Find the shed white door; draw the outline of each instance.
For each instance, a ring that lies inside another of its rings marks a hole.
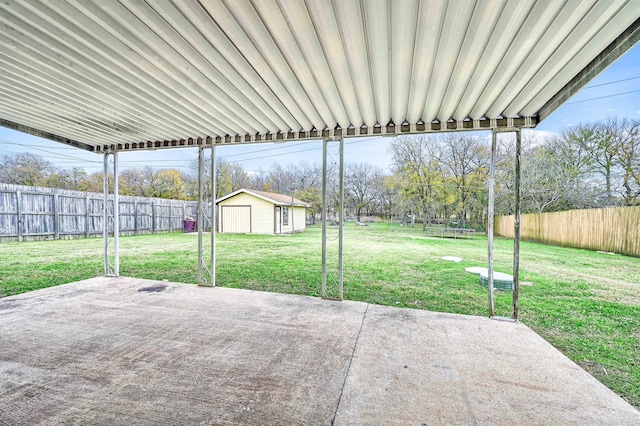
[[[221,213],[221,233],[251,233],[251,206],[222,206]]]
[[[281,233],[281,207],[276,205],[275,210],[275,231],[276,235]]]

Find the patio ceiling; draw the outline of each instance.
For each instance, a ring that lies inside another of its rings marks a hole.
[[[121,1],[83,0],[4,0],[0,2],[0,125],[97,152],[163,148],[208,144],[246,143],[339,136],[379,135],[534,126],[638,41],[640,34],[640,0],[579,0],[557,1],[513,0],[422,0],[125,0]]]

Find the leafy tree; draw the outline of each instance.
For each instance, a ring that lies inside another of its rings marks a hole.
[[[82,190],[82,183],[88,176],[86,171],[78,166],[72,169],[54,169],[54,171],[42,181],[41,186],[55,188],[74,190]]]

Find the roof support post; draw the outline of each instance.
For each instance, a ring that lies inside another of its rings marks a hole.
[[[495,130],[492,130],[492,137],[490,167],[489,184],[487,225],[488,247],[488,287],[489,317],[495,317],[494,304],[494,239],[495,193],[494,189],[495,179],[496,157],[497,134]]]
[[[203,233],[205,226],[205,215],[204,211],[205,207],[204,202],[204,191],[205,185],[204,180],[205,176],[204,169],[204,147],[202,144],[202,140],[199,140],[198,153],[198,193],[197,216],[198,246],[198,285],[203,286],[212,286],[211,275],[208,278],[205,273],[208,268],[205,263]],[[213,273],[213,271],[208,272]]]
[[[198,249],[198,284],[203,285],[203,236],[202,232],[203,222],[202,206],[203,202],[203,190],[202,186],[203,174],[203,163],[204,151],[202,146],[198,146],[198,185],[197,187],[198,191],[197,214],[196,223],[198,235],[197,237]]]
[[[344,215],[344,138],[340,136],[339,143],[339,212],[338,216],[339,224],[338,222],[339,230],[339,248],[338,271],[338,292],[339,294],[338,299],[343,301],[343,237]]]
[[[103,240],[104,270],[105,276],[110,276],[119,277],[119,196],[118,159],[117,151],[109,151],[104,154],[103,199]],[[109,197],[110,193],[109,188],[109,183],[110,159],[112,160],[113,168],[113,189],[112,206],[109,210]],[[113,262],[111,262],[109,245],[111,244],[109,237],[109,224],[112,223],[113,247]]]
[[[520,193],[521,179],[521,151],[522,139],[521,130],[519,127],[516,131],[515,169],[514,194],[515,198],[514,225],[514,243],[513,266],[513,319],[518,320],[519,275],[520,236],[521,197]]]
[[[211,173],[211,186],[212,190],[211,195],[210,211],[211,225],[211,262],[210,266],[211,272],[211,286],[216,286],[216,249],[217,219],[217,206],[215,201],[217,192],[217,174],[215,168],[215,145],[212,140],[211,147],[211,163],[210,167]]]
[[[343,235],[344,213],[344,140],[342,136],[338,138],[327,138],[323,139],[323,166],[322,189],[322,297],[326,299],[339,300],[343,300]],[[338,211],[337,219],[338,225],[338,261],[337,296],[328,296],[327,285],[328,272],[327,263],[327,243],[329,240],[327,234],[328,205],[327,188],[328,162],[331,160],[334,166],[336,162],[335,156],[331,155],[328,149],[328,143],[337,141],[339,143],[338,154]]]
[[[327,222],[327,151],[327,140],[323,140],[323,154],[322,177],[322,210],[321,214],[322,228],[322,281],[321,294],[323,298],[327,298]]]

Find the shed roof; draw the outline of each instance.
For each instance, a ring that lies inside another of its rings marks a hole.
[[[245,143],[308,138],[484,129],[519,126],[533,127],[640,39],[640,0],[477,0],[210,0],[190,1],[11,0],[0,2],[0,125],[93,151],[156,149],[216,143]]]
[[[229,194],[222,197],[216,200],[216,204],[222,201],[226,200],[235,196],[241,193],[246,193],[277,205],[283,205],[287,206],[292,204],[292,196],[288,195],[269,192],[256,190],[252,189],[246,189],[242,188]],[[295,198],[293,198],[293,205],[299,207],[310,207],[310,204]]]

